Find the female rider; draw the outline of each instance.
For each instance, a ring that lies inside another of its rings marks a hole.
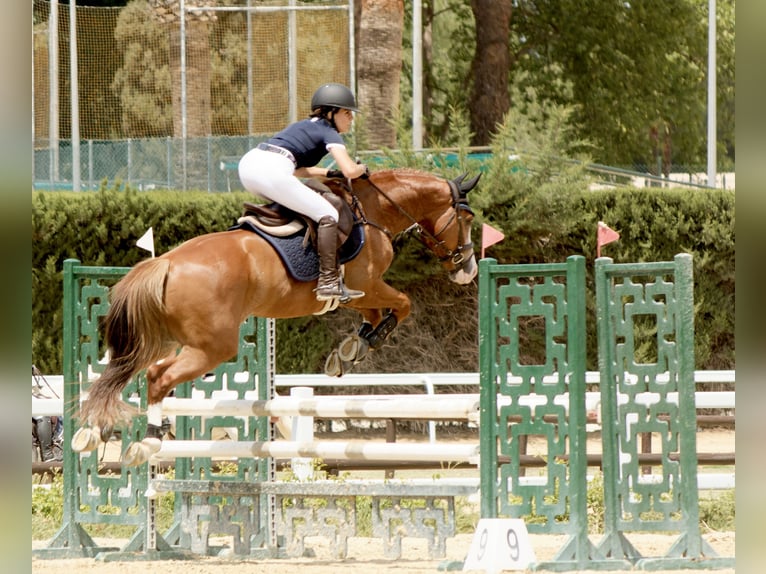
[[[307,216],[318,223],[317,246],[320,267],[316,295],[319,302],[339,298],[344,301],[364,296],[364,292],[345,287],[340,276],[337,255],[337,232],[338,212],[328,201],[300,181],[299,177],[326,177],[329,170],[316,166],[329,151],[345,178],[355,179],[368,173],[366,165],[355,163],[350,157],[340,134],[348,132],[353,120],[353,113],[358,111],[354,96],[345,85],[334,83],[327,83],[318,88],[312,96],[310,117],[292,124],[245,154],[239,162],[239,177],[247,191]]]

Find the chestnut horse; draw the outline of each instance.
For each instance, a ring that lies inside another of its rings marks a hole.
[[[316,301],[313,281],[298,281],[289,274],[275,249],[258,234],[242,229],[202,235],[187,241],[159,257],[141,262],[111,289],[111,303],[105,322],[109,361],[102,375],[91,385],[88,400],[83,403],[79,417],[84,426],[72,438],[72,449],[79,452],[93,450],[111,435],[114,426],[130,419],[136,411],[122,400],[121,392],[133,376],[146,368],[148,428],[144,442],[131,444],[122,458],[126,464],[141,464],[160,446],[157,430],[161,423],[161,402],[175,386],[203,375],[237,354],[240,324],[248,317],[290,318],[322,313],[327,302]],[[343,305],[358,311],[364,319],[358,334],[348,337],[327,359],[326,374],[339,376],[372,349],[379,348],[395,326],[409,316],[411,299],[382,280],[394,257],[393,237],[410,230],[435,254],[449,274],[451,280],[467,285],[478,273],[471,237],[472,214],[465,195],[477,184],[478,177],[464,182],[465,175],[450,181],[432,174],[408,169],[393,169],[374,172],[366,179],[357,179],[349,190],[342,180],[325,180],[325,184],[348,201],[364,228],[365,242],[357,256],[345,264],[345,284],[366,294]]]

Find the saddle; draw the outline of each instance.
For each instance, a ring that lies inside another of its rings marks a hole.
[[[290,275],[299,281],[315,281],[319,274],[319,261],[316,246],[316,236],[317,224],[309,218],[276,203],[261,205],[245,202],[243,214],[229,230],[241,229],[258,234],[276,250]],[[357,218],[351,206],[341,195],[342,191],[335,192],[325,185],[315,180],[306,180],[304,183],[325,197],[339,211],[338,238],[338,251],[340,265],[350,261],[359,254],[365,242],[364,226],[361,221],[361,217]]]
[[[243,203],[243,215],[238,220],[238,224],[249,223],[269,235],[277,237],[287,237],[305,229],[304,245],[310,243],[315,244],[317,223],[307,216],[296,212],[277,203],[263,204],[255,204],[248,202]],[[321,182],[309,179],[302,182],[321,195],[335,207],[339,214],[338,227],[338,246],[342,245],[348,238],[352,230],[355,220],[354,215],[348,203],[339,195]]]

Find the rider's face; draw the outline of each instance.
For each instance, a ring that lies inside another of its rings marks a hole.
[[[353,120],[353,111],[346,109],[339,109],[334,116],[335,124],[339,133],[345,133],[349,131]]]

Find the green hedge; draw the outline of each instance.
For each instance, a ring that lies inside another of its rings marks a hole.
[[[553,182],[544,172],[509,171],[500,164],[488,172],[478,189],[469,196],[480,220],[505,231],[506,239],[486,253],[504,263],[559,262],[573,254],[583,254],[589,262],[589,308],[593,311],[592,277],[597,221],[602,220],[621,233],[621,240],[605,247],[602,254],[620,262],[664,261],[683,251],[694,254],[696,350],[697,368],[734,369],[734,192],[712,190],[628,189],[585,191],[581,182],[560,177]],[[32,236],[33,240],[33,361],[46,373],[62,372],[62,261],[77,258],[86,266],[132,266],[149,255],[134,244],[151,225],[158,256],[195,235],[227,229],[237,218],[247,194],[212,194],[201,192],[139,192],[128,189],[103,189],[93,193],[33,192]],[[430,253],[414,240],[402,239],[397,242],[398,254],[386,280],[413,296],[413,316],[394,332],[390,346],[375,353],[376,360],[364,362],[358,369],[420,372],[477,370],[476,285],[457,287],[448,281]],[[282,373],[321,372],[325,354],[355,324],[354,313],[345,310],[324,316],[277,322],[277,369]],[[588,369],[596,369],[595,320],[588,320]],[[480,225],[476,224],[474,241],[480,245]]]

